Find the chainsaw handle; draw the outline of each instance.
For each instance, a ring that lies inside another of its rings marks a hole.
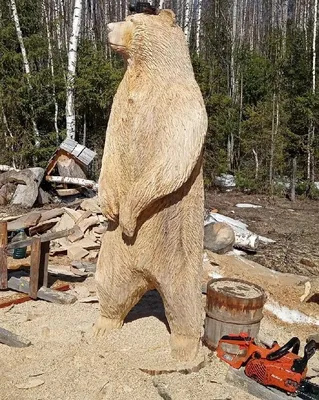
[[[282,357],[288,353],[291,348],[292,350],[291,352],[297,355],[299,351],[300,347],[300,342],[299,338],[295,337],[294,337],[291,339],[284,345],[277,350],[271,353],[266,356],[266,359],[272,361],[276,360]]]

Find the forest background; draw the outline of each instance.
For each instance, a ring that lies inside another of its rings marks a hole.
[[[297,181],[297,193],[318,199],[319,191],[319,140],[318,136],[319,100],[316,77],[318,73],[317,52],[318,0],[156,0],[154,6],[174,9],[178,23],[183,29],[189,46],[195,73],[203,94],[209,118],[209,127],[205,147],[205,184],[208,189],[214,182],[214,177],[222,173],[230,173],[236,176],[237,186],[254,192],[281,193],[283,185],[292,179]],[[96,151],[97,155],[91,173],[94,180],[98,177],[107,124],[113,97],[124,72],[122,60],[111,51],[107,43],[106,23],[123,20],[128,15],[128,3],[123,0],[0,0],[0,146],[4,149],[0,154],[0,164],[21,168],[34,165],[45,166],[58,144],[66,137],[72,138]]]

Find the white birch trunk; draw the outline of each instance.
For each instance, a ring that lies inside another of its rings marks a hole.
[[[200,53],[200,48],[201,30],[201,24],[202,6],[202,0],[198,0],[197,6],[197,10],[196,27],[196,52],[198,56]]]
[[[83,1],[81,0],[75,0],[73,19],[72,31],[69,42],[68,59],[68,66],[67,85],[66,92],[67,90],[66,111],[66,125],[67,137],[71,139],[75,139],[75,119],[74,96],[74,82],[76,71],[77,55],[77,51],[80,31],[81,25],[81,21]]]
[[[312,49],[312,93],[314,97],[316,93],[316,50],[317,28],[317,24],[318,4],[318,0],[314,0],[314,15]],[[311,170],[309,178],[310,178],[313,182],[315,177],[314,166],[314,155],[312,151],[312,147],[314,142],[315,134],[315,125],[312,117],[311,119],[310,132],[311,137],[310,138],[310,143],[311,147],[309,153],[311,154],[309,154],[312,159],[311,161],[310,159]]]
[[[184,32],[187,43],[189,44],[190,35],[191,29],[191,10],[192,0],[186,0],[185,5],[185,11],[184,28]]]
[[[231,83],[230,92],[231,96],[233,100],[234,101],[235,101],[236,93],[236,84],[235,63],[235,50],[236,46],[237,24],[237,4],[238,0],[233,0],[233,4],[232,23],[231,44],[231,50],[230,71],[230,85]]]
[[[164,9],[165,4],[165,0],[160,0],[159,7],[159,9]]]
[[[52,52],[51,37],[49,28],[49,24],[47,12],[45,2],[43,1],[42,5],[46,28],[47,37],[48,45],[48,53],[49,65],[51,73],[52,79],[52,95],[55,108],[54,123],[55,130],[56,134],[56,144],[58,147],[59,143],[59,139],[58,118],[58,105],[56,97],[56,92],[54,80],[55,79],[54,70],[53,54]]]
[[[24,44],[22,33],[20,25],[19,18],[16,6],[15,0],[10,0],[11,9],[17,35],[22,55],[24,68],[26,76],[28,86],[30,91],[32,91],[32,87],[30,79],[31,73],[26,51]],[[38,149],[40,146],[40,142],[39,137],[40,137],[34,117],[32,114],[31,118],[34,134],[35,145]],[[33,115],[33,108],[32,103],[30,106]]]
[[[255,149],[252,149],[253,155],[254,153],[255,163],[255,180],[259,179],[258,178],[259,170],[259,161],[257,151],[256,153]]]

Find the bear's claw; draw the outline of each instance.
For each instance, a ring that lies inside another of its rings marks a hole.
[[[93,332],[95,337],[101,336],[105,336],[111,331],[115,329],[120,329],[124,322],[118,319],[111,319],[100,315],[98,319],[93,328]]]

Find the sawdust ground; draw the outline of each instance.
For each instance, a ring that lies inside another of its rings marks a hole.
[[[169,356],[169,334],[166,327],[162,302],[157,292],[149,292],[131,312],[123,328],[113,332],[106,338],[95,339],[92,335],[92,326],[98,314],[98,304],[77,302],[70,306],[57,305],[39,301],[32,301],[0,310],[1,326],[27,338],[33,343],[31,347],[20,349],[0,345],[0,399],[5,400],[40,400],[44,399],[91,400],[102,400],[106,399],[119,400],[158,400],[162,398],[168,400],[237,399],[254,399],[239,389],[229,386],[225,380],[228,367],[214,356],[200,371],[185,375],[177,372],[165,375],[151,376],[141,371],[140,368],[183,368],[186,364],[175,364]],[[263,319],[261,330],[263,335],[283,343],[299,333],[304,341],[306,334],[305,328],[282,324],[268,316]],[[92,295],[95,289],[94,278],[89,278],[84,282],[73,286],[78,293],[88,292]],[[17,388],[33,382],[35,378],[41,386],[27,389]],[[311,362],[313,367],[319,367],[319,358],[317,354]],[[202,349],[199,360],[209,351]],[[308,326],[308,335],[315,332]]]

